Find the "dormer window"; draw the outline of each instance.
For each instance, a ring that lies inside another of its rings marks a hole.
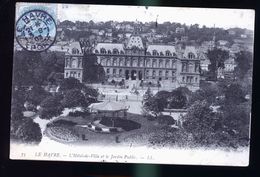
[[[113,54],[119,54],[119,51],[117,49],[113,49]]]
[[[106,50],[103,48],[100,50],[101,54],[106,54]]]
[[[163,52],[160,52],[160,56],[163,56]]]
[[[170,51],[166,51],[166,56],[170,56],[171,55]]]
[[[108,50],[108,54],[111,54],[111,50]]]
[[[72,54],[78,54],[79,52],[80,51],[76,48],[73,48],[72,50]]]
[[[155,50],[153,50],[153,55],[156,56],[157,55],[157,51]]]
[[[195,57],[195,55],[194,54],[190,52],[188,55],[189,60],[190,59],[194,59]]]

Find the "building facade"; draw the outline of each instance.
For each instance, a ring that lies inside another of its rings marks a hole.
[[[161,87],[168,89],[173,89],[182,86],[187,87],[191,90],[195,90],[199,89],[200,73],[200,60],[194,46],[187,46],[183,49],[179,49],[172,45],[157,45],[153,44],[149,45],[143,45],[142,38],[138,35],[132,35],[126,44],[120,43],[99,43],[89,50],[87,51],[94,53],[98,58],[97,62],[103,66],[108,81],[119,81],[124,80],[126,84],[139,86],[141,82],[152,84],[160,83]],[[82,72],[87,68],[82,68],[82,59],[83,55],[82,52],[73,54],[73,48],[66,56],[65,73],[65,78],[70,77],[74,77],[82,81]],[[76,62],[76,57],[79,60]],[[78,50],[74,50],[74,52]]]

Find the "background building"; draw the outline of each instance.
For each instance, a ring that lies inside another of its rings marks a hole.
[[[196,90],[199,88],[200,74],[200,60],[198,56],[197,51],[194,46],[186,46],[183,50],[172,45],[158,45],[152,44],[148,45],[144,45],[140,36],[136,34],[132,34],[125,46],[123,43],[99,43],[92,48],[91,52],[95,54],[98,58],[97,62],[103,66],[105,71],[106,75],[108,81],[118,81],[125,80],[126,85],[139,87],[141,82],[145,84],[158,84],[165,89],[173,89],[182,86],[187,87],[192,90]],[[82,64],[83,52],[77,52],[81,50],[81,45],[74,45],[66,55],[65,74],[65,78],[70,77],[74,77],[78,79],[82,82],[82,72],[87,68],[82,68]],[[83,46],[86,48],[89,46]]]

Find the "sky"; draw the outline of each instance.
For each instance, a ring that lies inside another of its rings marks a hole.
[[[145,22],[156,21],[157,18],[158,23],[162,23],[167,21],[180,23],[188,25],[195,24],[199,24],[201,28],[204,25],[208,27],[212,27],[214,26],[226,29],[236,27],[245,28],[249,29],[254,30],[254,18],[255,14],[254,10],[246,9],[228,9],[206,8],[178,8],[174,7],[136,6],[129,6],[97,5],[84,5],[62,4],[58,4],[58,18],[60,21],[69,20],[74,22],[77,21],[87,21],[93,20],[94,22],[107,21],[111,20],[120,22],[125,21],[136,21]]]

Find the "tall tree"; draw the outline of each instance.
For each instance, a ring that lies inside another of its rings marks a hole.
[[[96,82],[100,82],[104,81],[105,77],[105,73],[104,69],[101,65],[97,63],[97,56],[93,54],[87,54],[84,56],[84,60],[83,64],[85,69],[83,73],[83,81],[85,82],[89,82],[91,83]]]
[[[207,55],[208,59],[210,60],[209,71],[212,77],[212,79],[217,80],[217,72],[219,68],[220,68],[224,69],[225,65],[224,66],[225,59],[226,61],[229,57],[229,53],[228,51],[216,48],[212,49],[214,50],[208,50]]]
[[[242,78],[245,77],[248,72],[253,66],[252,67],[253,61],[253,57],[252,52],[246,51],[240,51],[240,52],[236,54],[235,59],[235,60],[237,64],[237,66],[235,68],[235,72],[236,76],[240,79],[244,79]]]

